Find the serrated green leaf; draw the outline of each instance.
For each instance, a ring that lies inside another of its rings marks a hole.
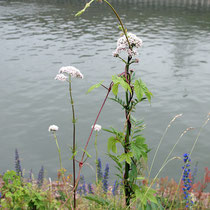
[[[117,96],[118,92],[118,89],[119,83],[115,83],[112,87],[112,91],[115,96]]]
[[[124,108],[125,108],[125,102],[116,96],[114,97],[116,98],[108,98],[118,103]]]
[[[119,160],[121,162],[125,160],[129,165],[131,162],[131,157],[133,157],[133,153],[131,152],[127,152],[129,153],[124,153],[120,155]]]
[[[122,164],[120,162],[118,157],[109,153],[107,155],[117,164],[120,169],[122,169]]]
[[[112,136],[112,138],[111,136],[108,140],[107,147],[109,153],[110,153],[110,149],[113,153],[117,153],[117,149],[116,144],[118,142],[115,137]]]
[[[109,129],[106,129],[102,128],[102,130],[103,130],[110,133],[115,134],[118,132],[113,128]]]
[[[112,147],[112,151],[113,153],[117,153],[117,148],[116,144],[113,144]]]
[[[115,75],[113,77],[112,75],[112,80],[114,84],[120,84],[125,90],[126,92],[127,90],[131,93],[132,92],[130,87],[128,83],[123,80],[124,79]]]
[[[143,136],[139,135],[138,136],[135,141],[137,142],[135,143],[139,146],[142,146],[143,143],[144,145],[145,139]]]
[[[136,180],[138,172],[137,174],[137,168],[135,164],[133,163],[131,163],[131,169],[129,174],[129,178],[131,181],[132,182],[134,180]]]
[[[151,103],[151,98],[153,95],[148,89],[145,83],[143,81],[142,83],[142,87],[144,91],[144,93],[146,96],[149,102]]]
[[[144,197],[146,200],[147,201],[148,200],[156,204],[158,204],[158,202],[156,196],[155,197],[156,190],[155,190],[151,188],[146,187],[148,186],[143,186],[141,189],[142,193],[143,191]]]
[[[103,82],[102,80],[101,82],[94,85],[90,87],[86,93],[87,94],[91,92],[92,90],[97,88],[100,87]]]
[[[140,102],[142,98],[143,98],[144,92],[142,85],[142,81],[140,80],[136,80],[134,84],[134,90],[136,94],[136,98],[137,97]]]
[[[139,136],[135,139],[137,140],[132,141],[131,144],[131,149],[134,155],[134,157],[138,160],[143,156],[145,160],[147,157],[147,153],[146,153],[148,149],[146,144],[144,144],[145,140],[145,138],[141,136]]]

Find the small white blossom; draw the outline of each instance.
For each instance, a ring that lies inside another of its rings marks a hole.
[[[102,128],[101,125],[95,124],[94,129],[94,130],[99,132],[101,129]],[[93,128],[93,125],[90,127]]]
[[[50,125],[48,129],[49,132],[56,131],[60,128],[59,127],[55,125]]]
[[[59,71],[60,75],[62,72],[62,74],[66,73],[65,74],[69,75],[73,78],[79,78],[83,79],[84,77],[82,73],[76,68],[72,66],[68,66],[64,67],[61,67]]]
[[[128,43],[125,35],[119,38],[117,42],[117,46],[116,50],[113,52],[113,56],[116,57],[118,57],[121,51],[125,51],[127,52],[129,56],[137,55],[137,51],[132,48],[135,47],[138,48],[142,46],[142,40],[135,35],[136,34],[128,33],[127,35],[130,45],[131,45],[132,49],[129,48],[129,44]]]
[[[67,77],[63,74],[57,74],[55,78],[53,79],[57,80],[62,81],[67,81]]]

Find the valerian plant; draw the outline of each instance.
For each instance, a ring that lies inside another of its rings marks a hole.
[[[113,54],[113,56],[119,59],[125,64],[124,71],[119,73],[118,75],[113,75],[111,80],[110,88],[105,87],[102,82],[92,86],[88,91],[89,92],[98,87],[103,86],[109,91],[112,90],[114,97],[110,99],[121,105],[125,112],[125,122],[123,131],[119,131],[113,128],[112,129],[103,129],[113,135],[108,139],[108,154],[117,164],[117,169],[121,172],[117,175],[123,180],[126,204],[129,208],[131,199],[136,198],[141,198],[142,196],[147,190],[143,185],[139,186],[139,179],[142,179],[143,173],[142,174],[143,162],[147,162],[147,154],[150,150],[145,142],[145,138],[140,133],[143,128],[143,123],[138,121],[133,117],[132,113],[135,112],[136,105],[146,99],[151,102],[152,93],[148,89],[145,83],[140,78],[136,79],[134,70],[130,68],[132,64],[140,62],[138,61],[140,60],[134,57],[138,54],[137,49],[142,46],[142,40],[132,33],[128,32],[122,22],[121,18],[111,4],[107,0],[99,1],[104,2],[109,5],[119,21],[121,29],[123,33],[117,42],[117,47]],[[154,195],[155,191],[151,188],[144,200],[140,200],[145,206],[148,200],[154,203],[158,203]],[[95,0],[91,0],[84,8],[76,14],[76,16],[81,15]],[[120,87],[125,91],[125,98],[121,98],[118,93]],[[117,149],[118,144],[122,146],[123,152],[119,153]]]

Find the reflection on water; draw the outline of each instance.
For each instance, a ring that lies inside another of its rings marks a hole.
[[[0,119],[1,147],[0,170],[4,171],[13,167],[13,154],[16,147],[19,151],[27,174],[31,167],[36,171],[41,165],[45,166],[49,176],[55,176],[58,165],[58,159],[54,140],[47,130],[50,124],[57,124],[60,128],[58,132],[59,141],[63,151],[62,156],[65,168],[71,169],[71,164],[68,159],[71,155],[67,145],[71,145],[71,118],[67,86],[53,79],[60,67],[64,65],[75,65],[85,76],[84,80],[74,80],[73,85],[73,92],[76,105],[79,151],[83,147],[96,114],[106,93],[100,88],[87,96],[84,92],[92,85],[102,80],[108,85],[112,74],[122,73],[124,66],[116,59],[111,56],[119,36],[116,19],[105,4],[93,4],[83,16],[75,19],[74,14],[83,7],[85,1],[68,0],[41,1],[28,2],[24,1],[0,1],[0,65]],[[147,103],[141,103],[136,114],[136,118],[144,118],[147,127],[144,133],[152,150],[151,155],[154,154],[154,149],[170,120],[178,113],[183,113],[183,117],[177,120],[170,129],[163,142],[153,174],[160,168],[161,161],[166,157],[168,152],[181,133],[188,127],[195,127],[196,129],[186,133],[173,155],[179,156],[189,151],[210,107],[209,79],[210,75],[210,22],[209,1],[185,0],[169,1],[165,0],[153,1],[138,1],[112,0],[113,5],[117,9],[128,29],[143,39],[144,44],[139,56],[141,62],[133,67],[136,71],[137,76],[141,76],[155,96],[151,106]],[[112,102],[108,101],[98,122],[104,127],[112,126],[122,130],[123,125],[122,110]],[[204,166],[208,166],[208,157],[210,129],[208,124],[203,130],[193,155],[194,162],[198,161],[201,176]],[[181,169],[181,162],[173,162],[162,174],[178,177]],[[106,132],[101,132],[99,139],[99,151],[102,151],[101,157],[110,162],[105,154],[107,136]],[[91,179],[94,174],[88,167],[84,172],[87,178]],[[94,147],[90,143],[89,152],[94,156]],[[94,166],[93,159],[88,162]]]

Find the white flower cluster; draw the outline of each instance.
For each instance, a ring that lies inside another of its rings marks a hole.
[[[62,74],[66,73],[67,74],[74,78],[79,78],[83,79],[84,77],[82,73],[76,68],[72,66],[68,66],[60,68],[59,73]]]
[[[55,78],[53,79],[57,80],[62,81],[67,81],[67,77],[63,74],[57,74]]]
[[[65,75],[69,75],[73,78],[79,78],[83,79],[84,77],[82,73],[76,68],[72,66],[67,66],[65,67],[61,67],[59,71],[59,74],[56,75],[55,80],[65,81],[69,81],[67,80],[67,76]]]
[[[137,51],[134,49],[133,48],[133,47],[138,48],[142,46],[142,40],[136,36],[136,35],[132,33],[128,33],[127,36],[130,44],[132,48],[132,49],[129,48],[129,44],[128,43],[125,35],[119,38],[117,42],[117,47],[115,51],[113,52],[113,56],[116,57],[118,57],[121,51],[125,51],[127,52],[129,56],[137,55]]]
[[[48,129],[49,132],[55,131],[54,132],[58,130],[60,128],[58,126],[54,125],[50,125]]]
[[[101,129],[102,128],[101,125],[95,124],[94,129],[94,130],[99,132]],[[93,128],[93,125],[90,127]]]

